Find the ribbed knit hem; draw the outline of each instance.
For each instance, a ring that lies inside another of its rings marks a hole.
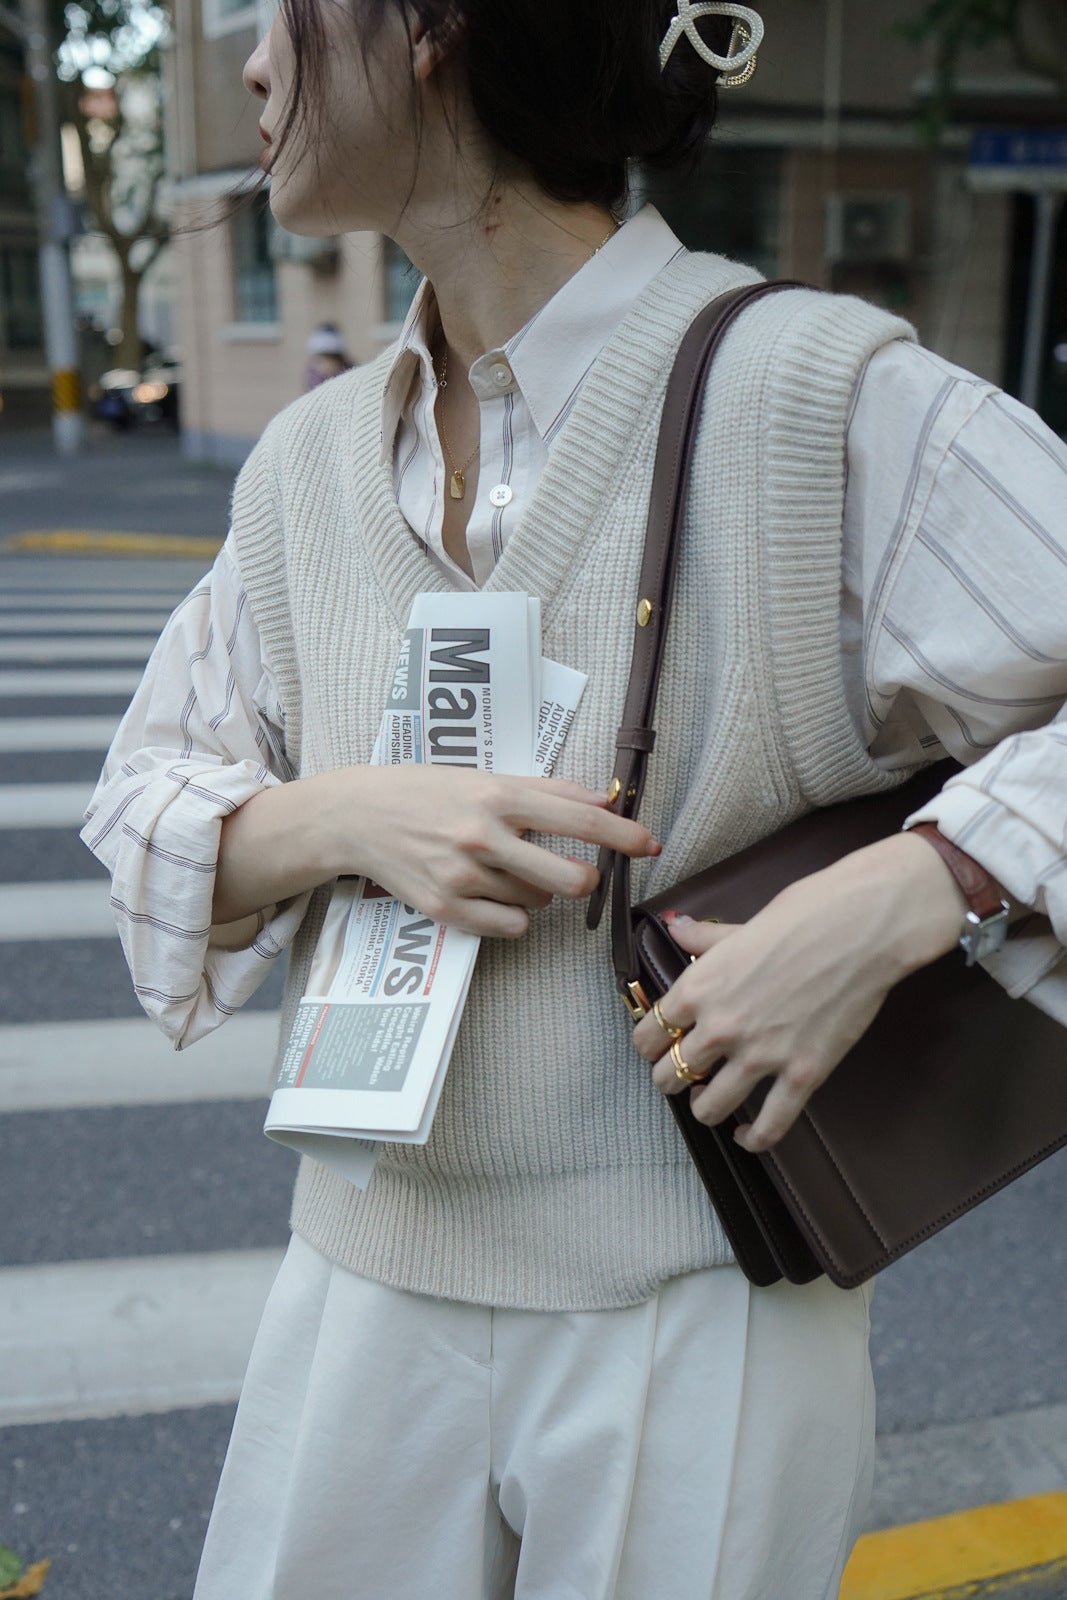
[[[381,1164],[365,1194],[315,1161],[303,1159],[298,1176],[292,1218],[293,1229],[328,1258],[361,1275],[399,1289],[472,1303],[539,1311],[574,1311],[619,1308],[647,1301],[672,1277],[733,1261],[725,1235],[687,1155],[676,1163],[645,1167],[608,1168],[580,1174],[517,1177],[511,1180],[467,1179],[461,1184],[431,1177],[420,1183]]]

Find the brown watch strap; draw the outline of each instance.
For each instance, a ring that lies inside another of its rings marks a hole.
[[[942,834],[936,824],[925,821],[908,830],[924,837],[939,853],[955,879],[971,910],[980,921],[985,921],[1003,911],[1005,897],[1001,887],[975,859],[960,849]]]

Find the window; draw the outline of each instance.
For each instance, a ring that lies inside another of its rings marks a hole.
[[[27,169],[28,153],[24,140],[23,125],[23,108],[20,93],[16,87],[0,87],[0,197],[7,199],[27,199],[29,194]]]
[[[245,28],[255,29],[258,25],[256,0],[203,0],[202,11],[202,24],[205,37],[214,38]]]
[[[386,303],[385,320],[388,324],[403,324],[421,279],[418,271],[403,251],[387,237],[384,241],[385,251]]]
[[[779,256],[781,155],[779,150],[721,144],[709,144],[702,155],[698,173],[681,176],[645,172],[642,195],[656,205],[684,244],[692,250],[708,250],[747,262],[770,277],[777,273]]]
[[[35,248],[28,246],[13,246],[0,249],[0,315],[3,319],[4,342],[9,350],[38,349],[43,343],[43,323],[40,297],[38,255]]]
[[[259,195],[236,216],[233,226],[234,264],[234,319],[240,323],[275,323],[278,319],[278,303],[275,266],[271,251],[271,224],[268,200],[265,195]]]

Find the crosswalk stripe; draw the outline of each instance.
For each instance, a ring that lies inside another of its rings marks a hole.
[[[9,1113],[267,1098],[271,1088],[279,1016],[272,1012],[242,1012],[188,1049],[178,1052],[150,1021],[137,1018],[0,1026],[0,1114]]]
[[[0,829],[81,826],[85,810],[93,791],[93,785],[82,783],[0,784]]]
[[[118,718],[114,716],[56,717],[0,718],[0,753],[45,753],[61,751],[80,751],[93,752],[106,751],[110,745],[118,725]],[[0,674],[0,691],[2,691],[4,674]]]
[[[9,614],[0,607],[0,635],[23,634],[93,634],[98,632],[148,630],[160,631],[168,619],[168,613],[143,611],[127,612],[111,610],[94,614],[53,612],[18,612]]]
[[[141,564],[108,563],[105,569],[98,560],[65,563],[65,581],[75,593],[108,595],[115,592],[184,593],[203,576],[204,569],[198,562],[182,563],[183,570],[145,570]],[[55,563],[51,561],[27,563],[20,569],[9,559],[0,557],[0,572],[5,592],[38,593],[54,598],[57,588],[54,575]],[[188,587],[182,588],[188,578]]]
[[[0,661],[39,662],[46,664],[76,660],[127,660],[146,661],[156,642],[156,636],[137,636],[101,639],[97,638],[0,638]]]
[[[11,598],[9,594],[0,594],[0,616],[41,611],[65,615],[84,611],[95,613],[109,609],[118,612],[145,610],[158,608],[168,615],[186,595],[187,591],[180,590],[145,593],[106,590],[99,593],[65,593],[48,590],[41,593],[19,593],[17,598]]]
[[[260,1249],[0,1268],[0,1426],[156,1412],[236,1401],[259,1318],[284,1252],[276,1249]]]
[[[114,694],[133,695],[143,676],[142,670],[124,669],[31,669],[26,670],[0,671],[0,696],[65,696]]]
[[[18,942],[54,939],[116,937],[116,925],[110,906],[110,882],[91,881],[15,884],[0,884],[0,942]]]

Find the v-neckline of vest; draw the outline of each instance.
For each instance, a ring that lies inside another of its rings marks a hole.
[[[669,368],[661,356],[665,337],[675,350],[698,311],[714,297],[758,275],[721,257],[688,253],[668,265],[646,286],[593,365],[572,411],[559,432],[533,496],[481,592],[523,592],[541,597],[546,622],[571,567],[583,553],[586,533],[597,522],[612,482],[623,464],[629,439],[644,421],[651,393],[664,386]],[[421,592],[452,592],[454,587],[406,522],[397,500],[389,461],[361,477],[360,509],[367,550],[386,604],[400,630],[405,627],[414,597]],[[380,435],[383,378],[357,390],[363,425],[354,431],[376,438]]]

